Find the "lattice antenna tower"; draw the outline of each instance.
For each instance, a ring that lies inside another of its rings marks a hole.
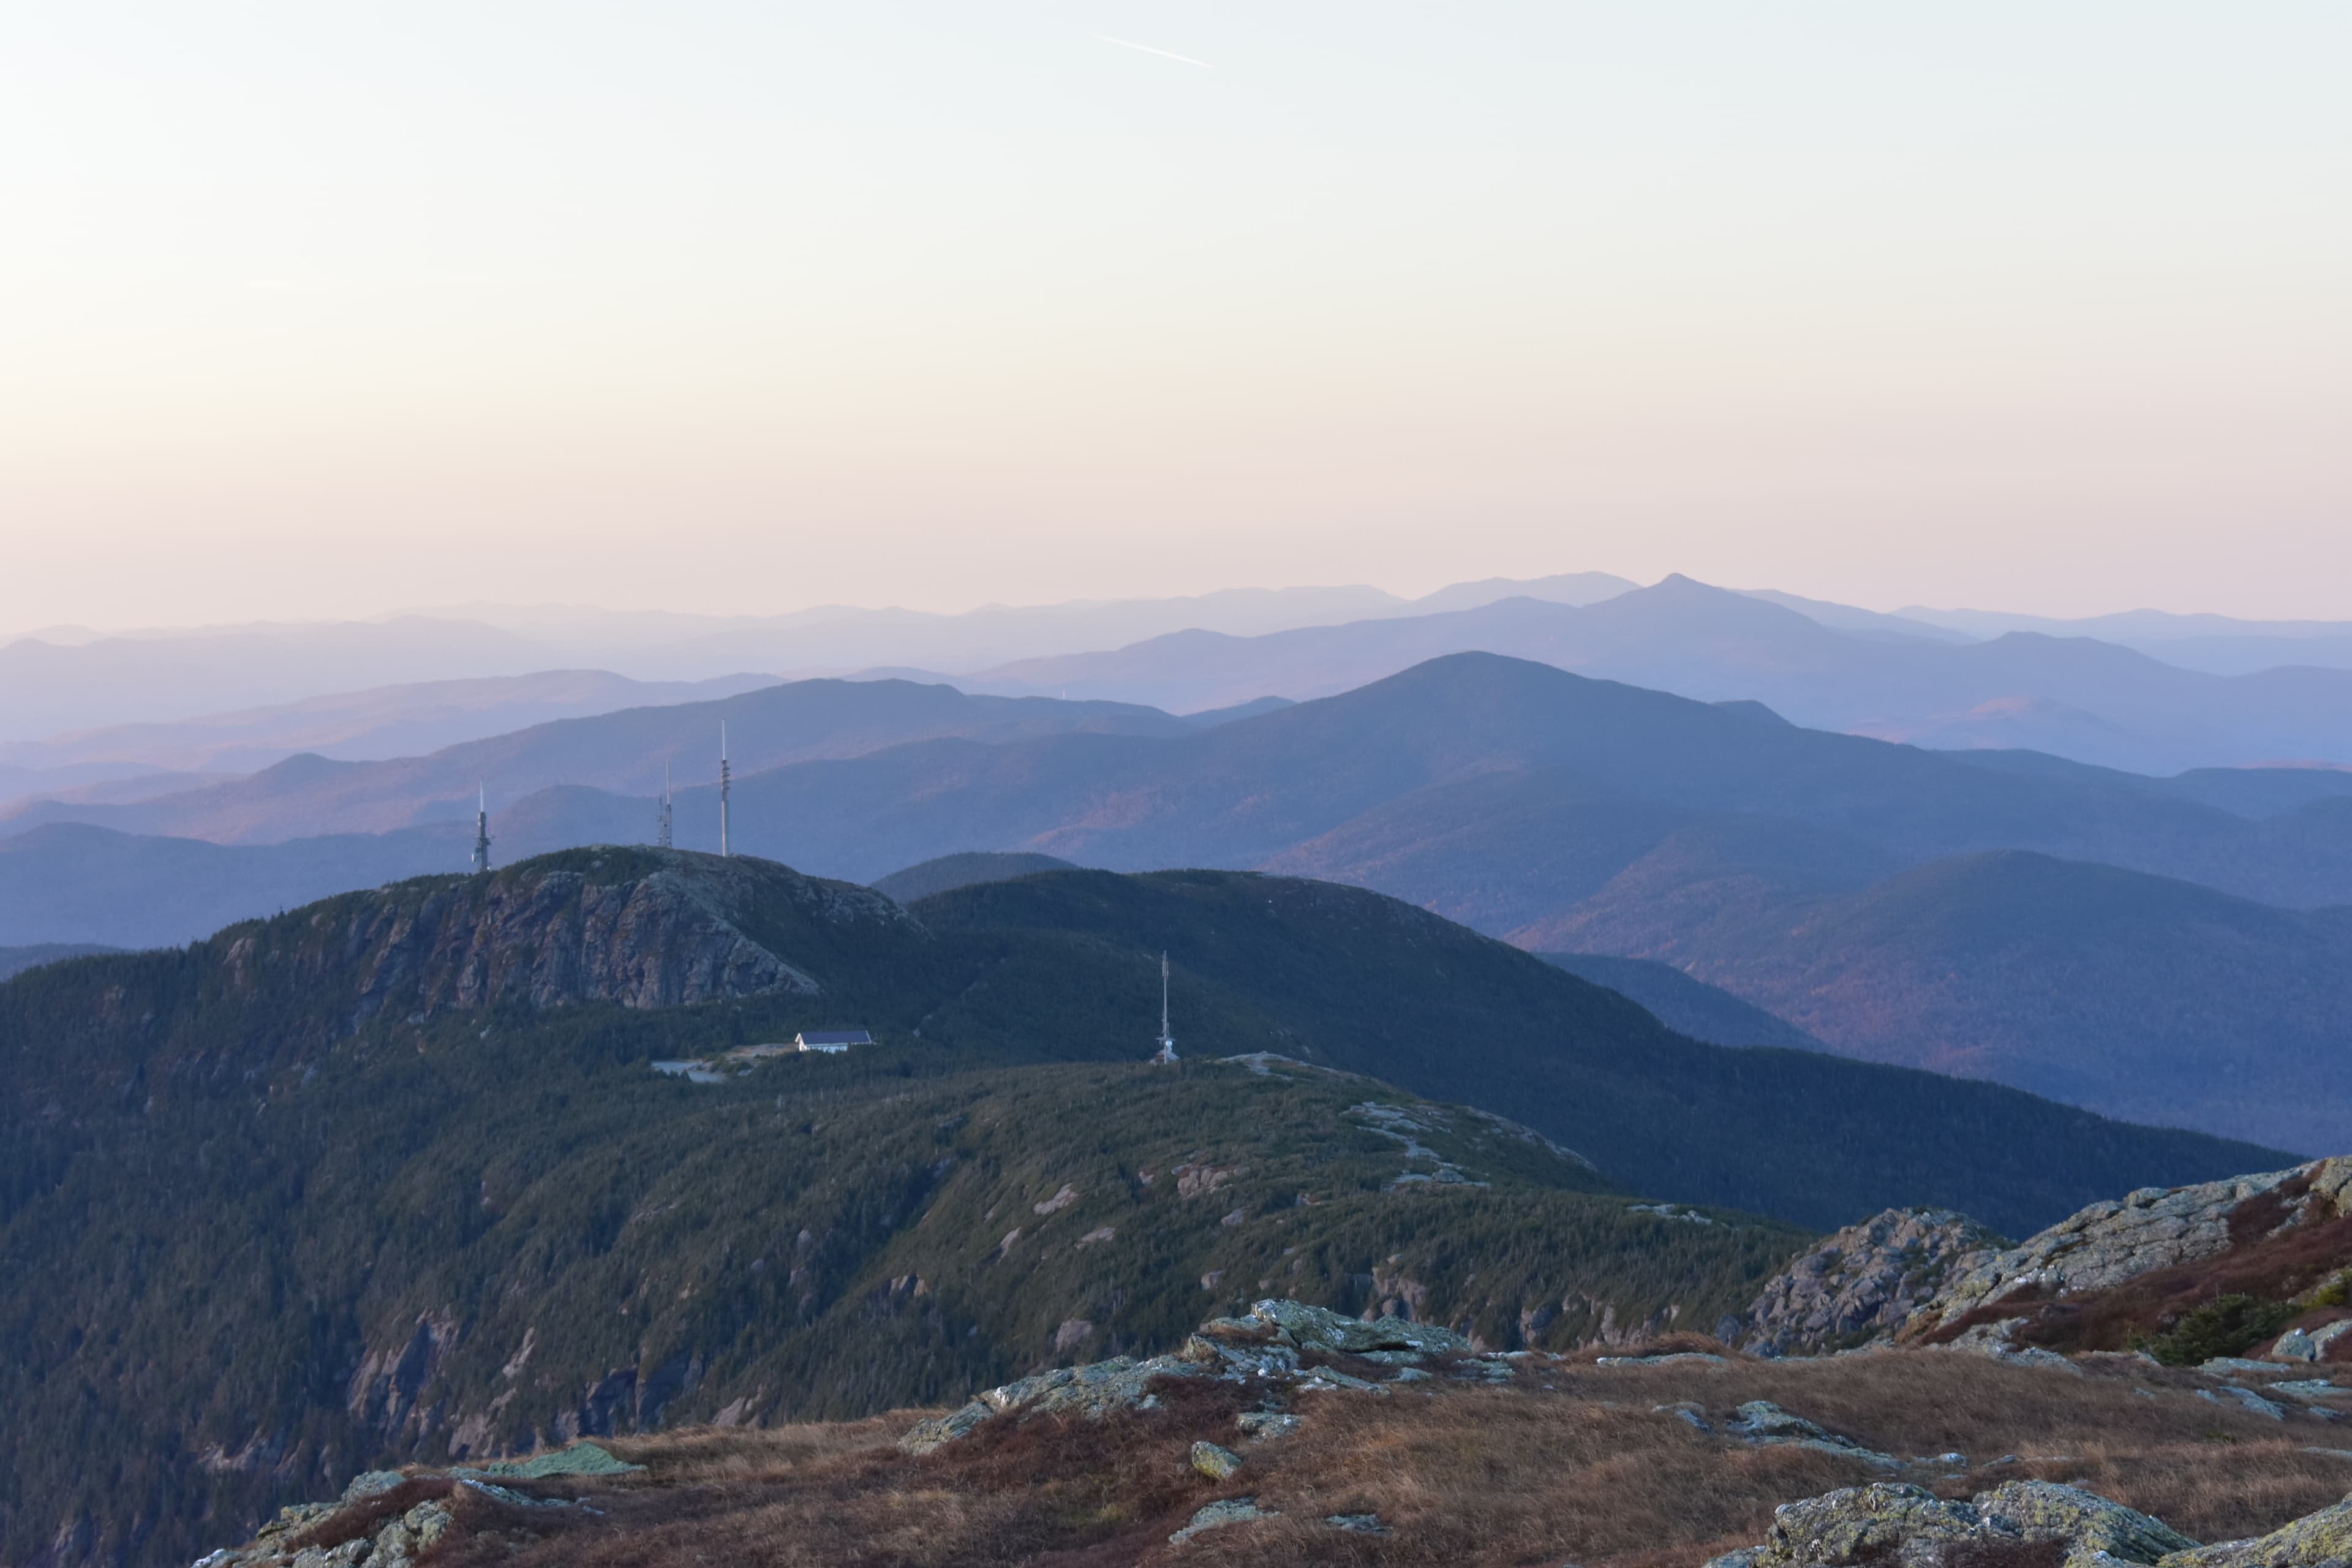
[[[491,841],[487,830],[486,784],[478,786],[477,835],[471,856],[471,870],[476,873],[486,873],[489,868],[489,849]]]
[[[1161,963],[1162,993],[1162,1010],[1161,1026],[1157,1041],[1158,1049],[1151,1059],[1154,1064],[1174,1064],[1178,1058],[1170,1027],[1169,1008],[1169,983],[1170,968],[1167,953],[1163,951]]]
[[[725,721],[721,721],[721,754],[719,778],[719,832],[720,853],[723,858],[730,856],[730,779]]]
[[[673,848],[673,795],[670,774],[670,764],[666,761],[664,791],[657,807],[657,826],[656,839],[657,847],[666,849]]]

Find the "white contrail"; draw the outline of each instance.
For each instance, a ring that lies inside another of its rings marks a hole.
[[[1207,63],[1157,47],[1098,34],[1090,35],[1097,40],[1155,55],[1201,68],[1215,68]]]

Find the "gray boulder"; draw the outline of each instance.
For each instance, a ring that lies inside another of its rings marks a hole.
[[[1254,1304],[1247,1319],[1229,1321],[1260,1324],[1277,1331],[1282,1340],[1295,1348],[1358,1354],[1373,1352],[1437,1353],[1467,1352],[1474,1347],[1467,1338],[1444,1327],[1391,1317],[1366,1321],[1291,1300],[1267,1300]]]
[[[2065,1546],[2065,1568],[2290,1568],[2286,1560],[2189,1561],[2200,1551],[2193,1541],[2148,1516],[2076,1488],[2031,1480],[2006,1483],[1967,1502],[1943,1500],[1917,1486],[1887,1482],[1838,1490],[1781,1507],[1763,1544],[1718,1557],[1707,1568],[1835,1568],[1862,1563],[1897,1563],[1906,1568],[1940,1568],[1972,1547],[2056,1542]]]
[[[2079,1489],[2042,1480],[2010,1481],[1976,1498],[1975,1504],[1987,1532],[2015,1535],[2030,1542],[2058,1540],[2069,1545],[2065,1568],[2090,1568],[2102,1555],[2120,1563],[2152,1564],[2169,1553],[2196,1549],[2198,1542],[2149,1516]]]
[[[1977,1537],[1980,1524],[1975,1509],[1969,1504],[1947,1501],[1918,1487],[1903,1483],[1877,1483],[1838,1490],[1780,1507],[1767,1539],[1751,1560],[1752,1568],[1785,1568],[1875,1562],[1899,1563],[1906,1568],[1935,1568],[1946,1545]]]
[[[1168,1537],[1170,1545],[1180,1547],[1205,1531],[1279,1516],[1278,1510],[1261,1510],[1253,1498],[1213,1501],[1197,1510],[1186,1526]]]
[[[2294,1521],[2263,1537],[2170,1552],[2160,1560],[2160,1568],[2344,1568],[2352,1563],[2352,1498],[2330,1508]]]

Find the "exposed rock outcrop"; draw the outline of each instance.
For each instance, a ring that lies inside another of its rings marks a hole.
[[[425,879],[327,901],[304,913],[232,929],[217,939],[222,983],[238,995],[292,982],[345,1000],[344,1024],[353,1030],[379,1015],[427,1016],[441,1010],[520,1002],[537,1009],[598,1001],[636,1008],[666,1007],[765,993],[819,994],[823,963],[849,934],[895,936],[912,946],[929,940],[923,927],[896,903],[865,887],[812,879],[772,861],[609,846],[545,856],[483,876]]]
[[[643,1467],[626,1464],[593,1444],[575,1444],[560,1450],[476,1467],[364,1472],[352,1480],[337,1501],[289,1505],[246,1546],[216,1551],[198,1560],[194,1568],[408,1568],[432,1550],[452,1525],[466,1495],[470,1494],[519,1509],[540,1510],[585,1506],[524,1495],[499,1482],[543,1480],[558,1478],[619,1478],[643,1475]]]
[[[2198,1543],[2148,1516],[2079,1489],[2042,1481],[2014,1481],[1979,1494],[1972,1501],[1946,1500],[1917,1486],[1889,1482],[1842,1489],[1780,1507],[1767,1540],[1759,1546],[1717,1558],[1707,1568],[1784,1568],[1890,1563],[1907,1568],[1934,1568],[1967,1558],[1969,1547],[2053,1542],[2064,1547],[2063,1568],[2111,1568],[2114,1564],[2177,1565]]]
[[[1468,1356],[1474,1348],[1465,1336],[1442,1327],[1387,1317],[1369,1321],[1295,1301],[1271,1299],[1255,1303],[1246,1317],[1207,1321],[1175,1352],[1139,1361],[1124,1357],[1082,1366],[1058,1368],[992,1389],[950,1414],[919,1422],[898,1441],[901,1450],[917,1456],[930,1453],[997,1418],[1068,1412],[1097,1418],[1116,1409],[1150,1406],[1151,1385],[1160,1378],[1217,1377],[1257,1384],[1272,1392],[1381,1391],[1383,1384],[1325,1364],[1326,1357],[1361,1356],[1393,1381],[1410,1381],[1426,1356]],[[1479,1357],[1479,1376],[1512,1376],[1507,1357]]]
[[[1892,1209],[1834,1234],[1770,1280],[1727,1339],[1762,1355],[1812,1354],[1844,1349],[1892,1333],[1958,1274],[1969,1271],[2003,1245],[2001,1238],[1967,1216],[1949,1209]]]
[[[643,1009],[776,991],[815,994],[820,982],[745,929],[787,919],[824,925],[913,926],[912,919],[885,897],[848,884],[822,882],[772,863],[648,850],[611,851],[614,863],[627,856],[633,874],[604,879],[599,862],[537,861],[436,890],[416,902],[379,900],[354,910],[346,940],[352,949],[373,956],[361,989],[362,1003],[414,989],[401,1000],[427,1010],[520,1000],[538,1007],[601,1000]]]
[[[2337,1158],[2284,1170],[2170,1189],[2150,1188],[2092,1205],[2013,1247],[1963,1215],[1944,1210],[1891,1210],[1827,1238],[1769,1280],[1743,1317],[1724,1322],[1719,1335],[1761,1355],[1814,1354],[1893,1342],[1944,1344],[2053,1367],[2072,1365],[2055,1350],[2129,1348],[2122,1331],[2151,1336],[2170,1327],[2175,1296],[2190,1304],[2235,1291],[2270,1301],[2325,1300],[2301,1297],[2352,1255],[2323,1236],[2299,1239],[2312,1227],[2352,1219],[2352,1158]],[[2152,1277],[2167,1299],[2115,1317],[2107,1342],[2081,1342],[2073,1312],[2084,1300]],[[2288,1360],[2319,1361],[2352,1348],[2352,1330],[2315,1310],[2278,1341],[2273,1353]],[[2209,1282],[2204,1264],[2221,1269]]]
[[[2294,1521],[2264,1536],[2181,1552],[2163,1559],[2162,1568],[2321,1568],[2352,1562],[2352,1499]]]
[[[2290,1229],[2344,1217],[2351,1207],[2352,1158],[2335,1158],[2291,1169],[2171,1189],[2146,1188],[2117,1200],[2099,1202],[2017,1246],[1979,1258],[1911,1313],[1899,1331],[1905,1340],[1969,1335],[1990,1342],[2006,1338],[1992,1311],[2005,1302],[2049,1301],[2111,1289],[2159,1270],[2217,1258],[2235,1247],[2252,1247]],[[1963,1325],[1971,1313],[1991,1321]]]

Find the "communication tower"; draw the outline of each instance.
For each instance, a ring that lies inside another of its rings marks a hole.
[[[1178,1058],[1169,1024],[1169,963],[1167,954],[1163,950],[1161,964],[1162,990],[1162,1012],[1161,1026],[1157,1041],[1158,1049],[1150,1060],[1156,1065],[1170,1065],[1178,1062]]]
[[[657,805],[657,827],[656,839],[657,847],[666,849],[673,847],[673,804],[669,763],[665,763],[665,785],[663,795]]]
[[[727,751],[726,724],[721,721],[721,757],[719,779],[719,829],[720,853],[723,858],[730,856],[730,779]]]
[[[471,856],[471,870],[476,873],[486,873],[489,868],[490,838],[487,831],[486,784],[478,785],[477,835]]]

